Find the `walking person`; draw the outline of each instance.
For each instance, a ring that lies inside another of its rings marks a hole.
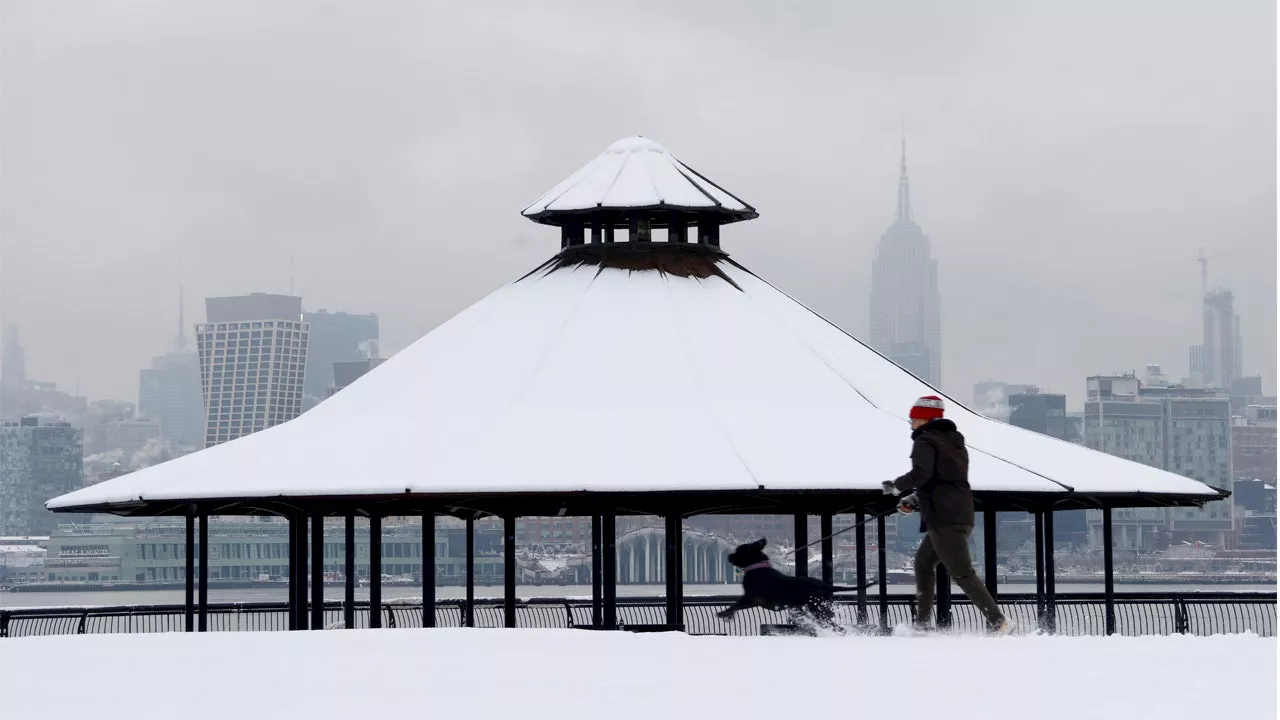
[[[917,400],[909,414],[913,437],[912,469],[897,479],[883,482],[884,493],[892,495],[915,494],[921,516],[921,531],[926,534],[915,555],[915,572],[917,588],[917,612],[915,624],[918,629],[926,628],[934,607],[936,592],[936,568],[940,561],[955,582],[982,613],[993,631],[1004,635],[1012,630],[1012,626],[976,574],[970,556],[968,541],[974,526],[974,502],[968,479],[969,460],[964,438],[952,421],[944,418],[944,402],[937,396],[925,396]],[[905,500],[901,509],[908,513],[914,504]]]

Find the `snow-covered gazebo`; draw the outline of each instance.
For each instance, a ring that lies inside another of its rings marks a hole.
[[[336,395],[292,422],[53,499],[52,511],[188,517],[188,558],[193,559],[196,518],[203,537],[209,515],[277,515],[291,519],[294,627],[306,627],[307,520],[311,519],[312,565],[320,567],[324,517],[347,517],[347,568],[353,568],[354,516],[368,516],[375,534],[383,516],[423,515],[424,533],[433,532],[435,515],[506,518],[507,624],[514,624],[514,518],[521,515],[587,515],[595,518],[596,625],[613,627],[614,519],[619,514],[657,514],[667,518],[669,567],[678,567],[677,543],[681,518],[704,513],[783,513],[796,515],[799,534],[808,515],[822,515],[825,535],[837,512],[873,516],[891,507],[879,484],[905,471],[910,443],[906,412],[919,395],[941,394],[730,258],[720,247],[720,225],[758,217],[755,209],[645,138],[618,141],[523,211],[528,219],[561,228],[561,252],[465,310]],[[1101,507],[1108,534],[1113,507],[1194,506],[1226,495],[1204,484],[987,419],[948,397],[948,414],[969,438],[972,486],[985,514],[987,547],[994,551],[994,510],[1035,513],[1039,538],[1052,535],[1052,510]],[[424,624],[430,625],[434,592],[433,545],[424,541]],[[668,621],[681,623],[679,574],[668,580]],[[312,597],[322,599],[321,572],[314,572]],[[371,543],[373,568],[380,566],[379,543]],[[988,552],[988,578],[994,583],[994,552]],[[1052,553],[1044,557],[1052,594]],[[314,602],[312,625],[321,617],[322,602]]]

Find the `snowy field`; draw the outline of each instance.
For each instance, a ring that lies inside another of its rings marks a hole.
[[[436,630],[65,636],[0,640],[0,717],[9,718],[167,719],[501,717],[610,720],[667,718],[738,719],[939,717],[995,719],[1139,718],[1229,720],[1276,717],[1277,640],[1251,636],[1106,638],[1019,637],[743,638],[553,630]]]

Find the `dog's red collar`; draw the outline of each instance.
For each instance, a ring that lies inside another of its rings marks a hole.
[[[751,570],[767,568],[771,567],[770,562],[766,560],[764,561],[758,562],[750,565],[743,568],[744,573],[751,571]]]

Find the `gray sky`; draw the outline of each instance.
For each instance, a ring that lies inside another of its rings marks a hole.
[[[1247,370],[1274,392],[1276,359],[1276,12],[1269,2],[733,2],[684,1],[516,3],[2,0],[0,30],[3,244],[0,248],[0,311],[22,327],[31,375],[100,397],[136,400],[137,374],[174,334],[178,279],[186,281],[190,323],[202,319],[205,295],[289,290],[290,262],[306,307],[381,313],[384,351],[396,351],[556,250],[556,231],[523,221],[518,210],[622,135],[645,134],[760,209],[761,219],[725,229],[723,244],[739,261],[854,333],[865,335],[872,249],[895,213],[899,124],[906,123],[916,217],[934,242],[943,300],[944,388],[967,401],[972,383],[986,377],[1039,384],[1079,405],[1085,375],[1161,362],[1177,378],[1188,372],[1188,348],[1200,335],[1198,246],[1223,256],[1210,263],[1211,281],[1236,291]]]

